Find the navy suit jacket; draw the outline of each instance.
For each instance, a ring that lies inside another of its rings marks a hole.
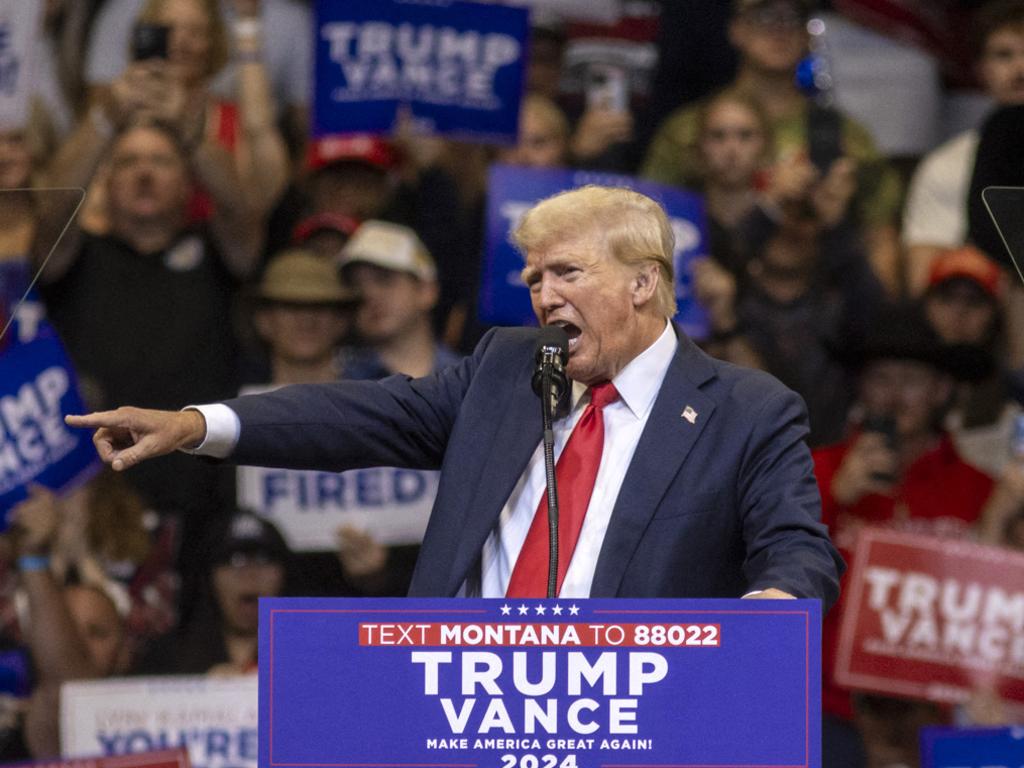
[[[678,330],[679,343],[620,490],[598,560],[591,590],[591,597],[738,597],[751,590],[775,587],[800,597],[820,597],[827,607],[835,601],[843,564],[820,521],[820,499],[806,438],[806,408],[798,396],[765,373],[740,368],[709,358]],[[298,385],[226,402],[241,418],[240,438],[231,460],[241,464],[336,471],[378,465],[441,470],[438,492],[410,589],[412,596],[454,596],[479,563],[483,544],[542,437],[540,407],[530,385],[536,329],[498,329],[488,333],[470,358],[422,379],[394,376],[379,382],[347,381],[324,385]],[[681,415],[688,406],[698,414],[693,423]]]

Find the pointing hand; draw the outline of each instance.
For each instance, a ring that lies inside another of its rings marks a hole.
[[[205,418],[197,410],[167,411],[122,407],[115,410],[68,416],[64,419],[70,427],[97,429],[92,439],[101,459],[117,471],[123,471],[147,459],[165,455],[182,448],[191,448],[200,444],[206,435]]]

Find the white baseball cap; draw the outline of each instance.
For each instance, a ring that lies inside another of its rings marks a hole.
[[[424,282],[437,281],[437,269],[434,261],[423,243],[411,228],[394,223],[377,220],[367,220],[358,228],[340,252],[339,263],[343,269],[354,263],[367,263],[389,270],[407,273]]]

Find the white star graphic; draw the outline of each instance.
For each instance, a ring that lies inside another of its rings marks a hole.
[[[569,614],[573,616],[575,616],[579,614],[579,608],[575,604],[569,607]]]
[[[527,615],[529,610],[528,606],[524,604],[518,607],[519,616],[520,615]]]
[[[546,610],[544,605],[537,605],[535,609],[537,615],[544,615]]]
[[[561,615],[563,610],[561,606],[560,605],[556,605],[552,607],[552,614],[555,615],[559,616]]]
[[[500,610],[501,610],[501,614],[506,616],[510,615],[511,607],[507,605],[503,605]]]

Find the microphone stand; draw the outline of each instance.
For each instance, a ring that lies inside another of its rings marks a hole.
[[[541,402],[543,434],[543,447],[546,479],[549,545],[549,560],[547,594],[548,599],[557,597],[559,543],[558,529],[559,513],[554,454],[553,413],[555,405],[552,395],[552,378],[550,365],[544,365],[542,373],[542,393]]]

